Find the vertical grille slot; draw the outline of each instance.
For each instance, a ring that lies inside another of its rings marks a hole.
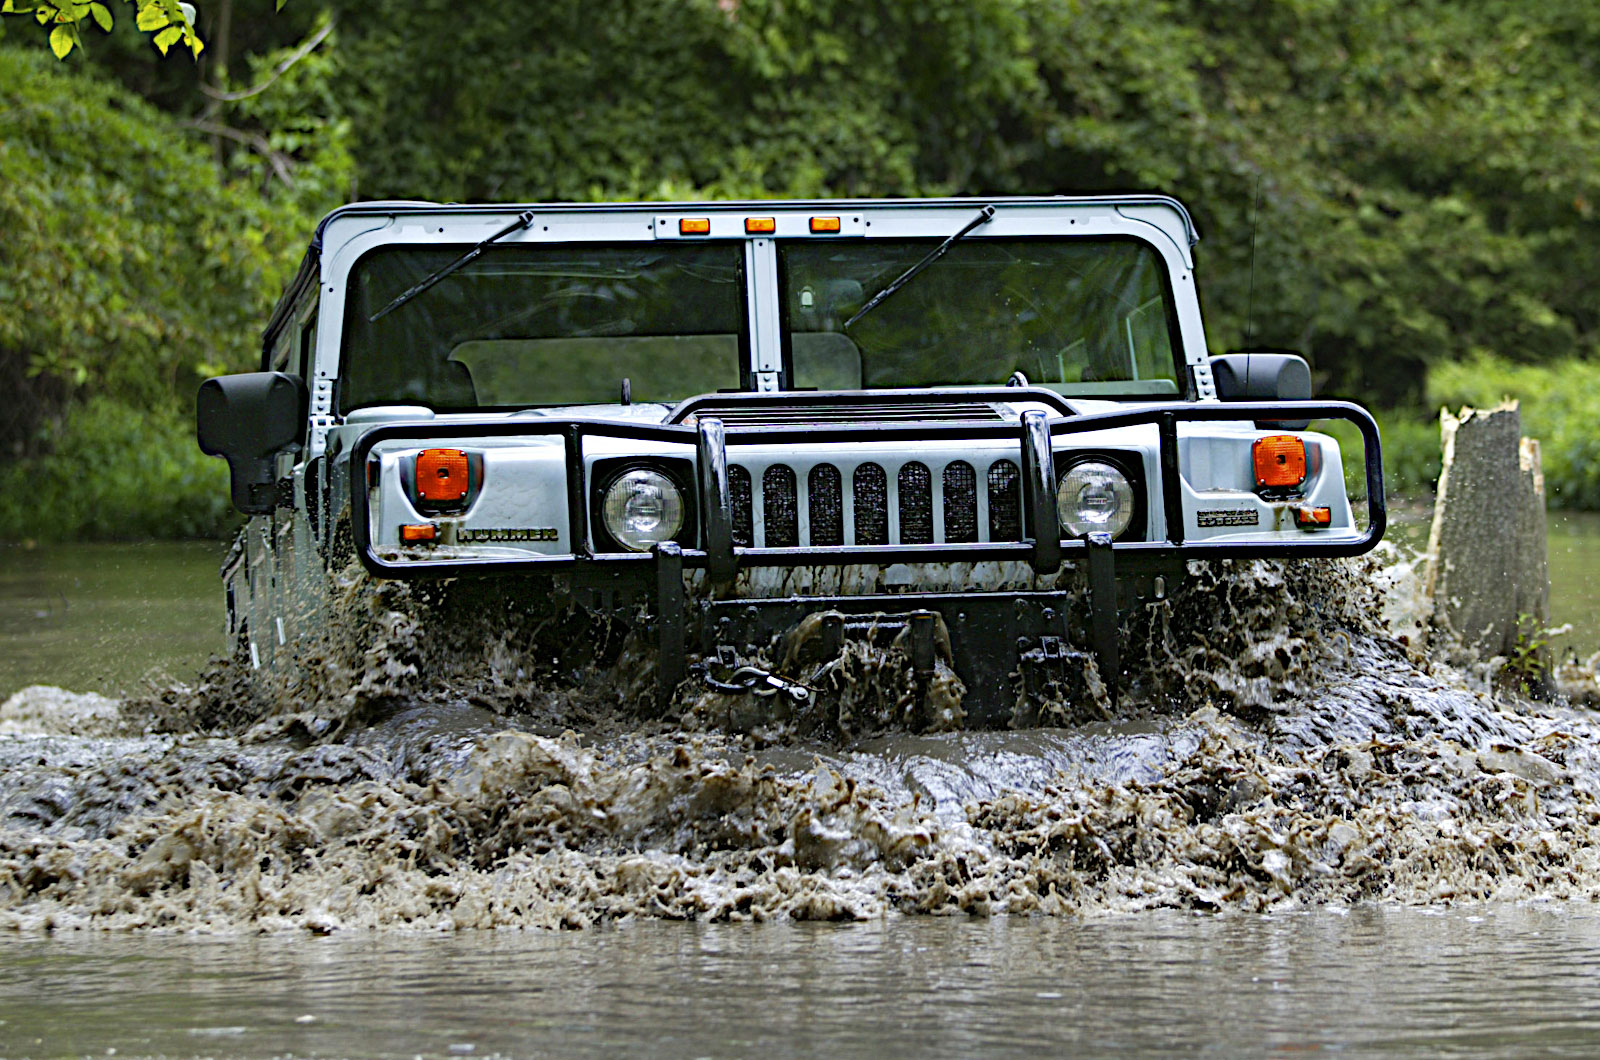
[[[733,545],[741,547],[751,547],[753,543],[752,479],[750,471],[745,466],[731,465],[728,472],[731,508],[732,535]]]
[[[820,546],[838,546],[843,544],[842,482],[838,467],[824,462],[812,468],[808,476],[809,544]]]
[[[990,466],[988,473],[989,535],[991,542],[1018,542],[1022,540],[1022,528],[1020,494],[1020,473],[1016,464],[1008,460],[1000,460]]]
[[[855,545],[883,545],[888,543],[888,506],[886,473],[882,467],[874,462],[858,465],[853,474],[853,486]]]
[[[962,543],[978,541],[976,475],[972,465],[964,461],[955,461],[946,466],[943,473],[944,527],[944,538],[947,543]]]
[[[776,464],[767,468],[763,476],[763,511],[765,526],[764,547],[793,547],[798,545],[798,508],[795,472],[788,465]]]
[[[900,542],[904,544],[931,544],[933,540],[933,512],[931,482],[931,473],[925,464],[916,461],[904,464],[898,473],[900,530]]]

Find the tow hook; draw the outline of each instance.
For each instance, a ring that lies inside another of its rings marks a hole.
[[[754,666],[744,665],[734,669],[726,680],[715,678],[707,667],[703,675],[705,684],[713,690],[729,694],[751,694],[762,697],[767,697],[782,693],[798,704],[806,701],[810,695],[810,690],[802,685]]]

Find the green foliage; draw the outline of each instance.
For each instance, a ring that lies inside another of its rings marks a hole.
[[[441,0],[348,4],[342,26],[348,46],[342,83],[355,119],[364,195],[459,199],[620,199],[698,194],[716,197],[839,194],[903,194],[965,187],[998,138],[992,124],[1009,99],[1033,91],[1022,10],[1011,0],[936,0],[932,3],[857,3],[852,0],[653,0],[601,8],[571,0],[533,5],[503,0],[467,5]]]
[[[1517,364],[1501,358],[1478,356],[1464,362],[1438,365],[1429,372],[1427,392],[1430,402],[1455,409],[1462,405],[1490,407],[1510,397],[1519,400],[1524,434],[1539,439],[1549,504],[1555,508],[1600,509],[1600,381],[1600,360],[1568,359],[1545,365]]]
[[[269,90],[242,89],[221,113],[229,128],[248,132],[229,142],[231,148],[224,161],[227,174],[264,190],[276,205],[310,221],[346,199],[355,180],[355,167],[349,151],[352,123],[342,113],[335,77],[338,71],[337,38],[325,13],[309,29],[306,41],[246,56],[241,81],[248,86],[268,86]],[[308,231],[299,233],[301,243],[310,238]]]
[[[1440,471],[1441,453],[1438,421],[1422,421],[1413,410],[1387,412],[1373,411],[1380,432],[1386,498],[1390,504],[1407,501],[1431,500]],[[1354,503],[1364,501],[1366,493],[1362,438],[1358,429],[1347,420],[1317,422],[1312,428],[1329,435],[1339,443],[1344,467],[1347,492]]]
[[[217,525],[215,503],[195,506],[194,483],[216,483],[215,470],[197,478],[193,437],[173,426],[188,420],[199,380],[222,371],[247,370],[259,361],[259,329],[296,263],[315,218],[308,194],[267,199],[247,184],[225,184],[204,147],[158,112],[109,84],[59,66],[39,50],[0,47],[0,305],[0,377],[17,399],[0,412],[0,444],[11,459],[8,472],[78,512],[67,498],[81,493],[106,499],[105,512],[57,516],[82,532],[127,534],[134,525],[167,535]],[[145,421],[140,437],[174,451],[158,455],[110,442],[110,425]],[[172,476],[166,487],[143,494],[148,517],[120,519],[137,509],[122,483],[151,484],[162,475]],[[30,536],[24,510],[11,501],[0,523],[0,537]],[[109,403],[72,413],[73,402],[103,394]],[[94,460],[75,465],[74,457],[93,453]]]
[[[191,395],[200,378],[224,366],[247,366],[257,357],[256,331],[293,265],[292,246],[304,239],[306,218],[243,189],[223,186],[202,150],[143,105],[128,101],[110,86],[50,66],[47,56],[0,48],[0,231],[0,349],[26,363],[29,374],[53,376],[75,387],[105,391],[143,407],[168,408]]]
[[[1517,615],[1517,638],[1509,657],[1496,675],[1497,683],[1528,697],[1548,688],[1551,657],[1549,638],[1552,631],[1541,626],[1534,615],[1524,612]]]
[[[218,536],[237,523],[229,501],[227,464],[199,453],[190,420],[175,413],[151,413],[100,396],[74,408],[53,435],[45,456],[0,465],[0,535],[13,539],[63,540],[84,539],[116,540]]]
[[[1416,500],[1430,500],[1437,487],[1442,461],[1440,429],[1437,419],[1423,419],[1408,410],[1378,414],[1384,453],[1386,489],[1392,497]]]
[[[84,26],[91,23],[107,34],[113,30],[114,17],[108,4],[92,0],[0,0],[0,15],[30,17],[41,26],[49,26],[48,44],[55,57],[60,61],[83,43],[81,33]],[[165,56],[175,43],[181,42],[196,59],[205,47],[194,28],[194,6],[174,0],[124,0],[134,8],[136,26],[140,31],[151,35],[151,42]]]

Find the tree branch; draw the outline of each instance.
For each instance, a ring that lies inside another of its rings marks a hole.
[[[331,17],[324,26],[293,53],[280,63],[264,81],[250,88],[235,92],[223,92],[201,81],[200,85],[201,91],[212,99],[224,102],[234,102],[255,96],[266,90],[295,64],[308,55],[325,40],[334,28],[335,21]]]
[[[270,143],[265,137],[204,119],[194,119],[184,124],[198,131],[225,138],[252,148],[268,162],[274,173],[286,186],[293,187],[294,183],[286,156],[272,148]]]

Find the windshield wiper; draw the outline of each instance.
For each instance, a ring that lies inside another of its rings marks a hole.
[[[878,292],[859,310],[843,324],[841,330],[847,330],[857,321],[879,305],[906,284],[925,268],[944,255],[950,247],[981,225],[989,221],[995,214],[995,207],[986,204],[974,219],[949,237],[933,250]]]
[[[489,246],[514,232],[528,228],[534,222],[535,214],[529,211],[520,214],[511,224],[480,242],[459,258],[433,273],[417,284],[405,291],[369,318],[369,323],[374,323],[405,304],[474,260]]]

